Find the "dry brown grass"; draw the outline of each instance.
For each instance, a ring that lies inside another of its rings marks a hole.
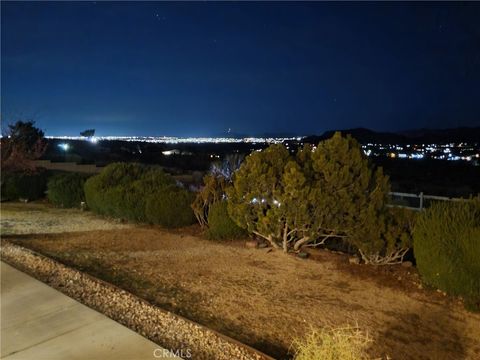
[[[119,229],[129,228],[130,225],[117,223],[111,220],[99,218],[88,212],[84,212],[74,209],[60,209],[40,203],[1,203],[0,217],[1,235],[24,234],[57,233],[68,232]]]
[[[312,329],[306,336],[294,339],[292,344],[295,354],[295,360],[354,360],[366,360],[370,359],[367,350],[373,341],[366,332],[361,331],[358,325],[353,326],[348,324],[340,327],[328,326],[318,329]]]

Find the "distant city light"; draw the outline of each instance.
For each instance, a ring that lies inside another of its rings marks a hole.
[[[59,146],[57,147],[59,147],[64,151],[68,151],[70,147],[71,146],[67,143],[61,143],[57,145]]]
[[[107,140],[105,141],[119,140],[133,142],[162,143],[169,144],[194,143],[200,144],[205,143],[265,143],[269,144],[278,143],[282,143],[286,141],[300,141],[304,137],[268,137],[262,138],[252,137],[242,138],[220,137],[172,137],[162,136],[158,137],[154,136],[108,136],[94,137],[90,138],[81,136],[47,136],[46,138],[52,139],[69,140],[79,140],[90,141],[94,138],[96,142],[100,140]]]
[[[422,154],[417,154],[415,153],[411,155],[411,158],[416,159],[423,159],[424,157],[424,155]]]
[[[457,143],[439,144],[434,143],[426,144],[412,144],[366,143],[362,145],[362,149],[365,154],[370,157],[388,157],[394,159],[402,158],[405,159],[415,159],[419,160],[424,159],[460,161],[468,162],[473,165],[480,166],[479,157],[480,142],[468,143]],[[240,138],[226,137],[171,137],[163,136],[159,137],[155,136],[110,136],[94,137],[72,136],[63,136],[55,137],[49,136],[46,138],[66,141],[71,140],[88,141],[95,144],[99,141],[113,141],[117,140],[131,142],[139,142],[165,144],[169,145],[182,144],[239,144],[244,143],[253,144],[262,144],[266,145],[282,143],[293,153],[296,147],[303,146],[303,141],[304,137],[271,137],[260,138],[254,137]],[[192,155],[192,153],[183,150],[175,149],[167,149],[161,153],[164,155]],[[66,151],[70,149],[70,144],[63,143],[58,145],[62,150]],[[219,159],[220,155],[212,153],[208,156],[212,159]],[[251,147],[249,151],[262,151],[262,149]],[[315,151],[317,147],[312,144],[312,151]],[[141,153],[142,151],[139,147],[137,152]],[[237,152],[240,150],[236,149],[232,152]]]

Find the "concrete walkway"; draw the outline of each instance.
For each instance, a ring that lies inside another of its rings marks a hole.
[[[166,359],[172,359],[176,357],[165,355],[159,346],[116,322],[68,297],[31,277],[2,262],[1,267],[1,359],[43,359],[47,360],[66,359],[70,360],[79,359],[93,360],[98,359],[104,360],[113,359],[117,360]]]

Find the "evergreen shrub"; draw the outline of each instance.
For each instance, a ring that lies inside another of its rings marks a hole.
[[[54,205],[67,208],[80,207],[81,202],[85,201],[84,186],[85,180],[88,176],[77,173],[67,173],[65,174],[57,174],[49,178],[47,186],[48,190],[47,194],[48,196],[48,200]]]
[[[145,211],[146,219],[151,223],[160,225],[167,228],[175,228],[190,225],[195,222],[195,217],[191,205],[194,199],[194,195],[190,192],[183,189],[170,187],[156,192],[148,196],[146,200],[146,206]]]
[[[414,253],[418,269],[424,282],[429,285],[451,294],[463,296],[470,307],[476,310],[480,310],[480,197],[466,201],[452,202],[439,202],[435,203],[418,217],[414,230]]]
[[[208,230],[207,234],[209,238],[216,240],[229,239],[234,239],[244,237],[248,234],[246,231],[238,226],[230,217],[227,210],[227,205],[226,201],[217,201],[211,205],[208,215]]]
[[[26,199],[30,201],[44,198],[47,187],[47,172],[43,170],[39,170],[35,173],[31,174],[20,172],[4,172],[2,175],[2,180],[1,193],[2,201],[7,200],[15,201],[21,199]]]

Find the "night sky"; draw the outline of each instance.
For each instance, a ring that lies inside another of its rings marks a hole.
[[[1,2],[1,47],[2,123],[10,122],[21,118],[33,118],[48,135],[75,135],[87,128],[97,128],[97,135],[145,135],[210,136],[223,134],[230,128],[233,133],[256,135],[265,133],[318,134],[326,130],[362,127],[383,131],[403,130],[423,127],[440,128],[463,126],[480,126],[480,3],[184,3],[106,3],[98,2],[50,3]]]

